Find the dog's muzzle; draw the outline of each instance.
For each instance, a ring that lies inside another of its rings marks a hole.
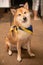
[[[25,16],[23,19],[24,24],[26,21],[27,23],[27,18]]]

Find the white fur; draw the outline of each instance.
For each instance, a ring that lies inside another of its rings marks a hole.
[[[20,63],[21,59],[21,58],[18,54],[17,61],[19,61]]]
[[[12,51],[10,49],[8,52],[9,56],[12,55]]]

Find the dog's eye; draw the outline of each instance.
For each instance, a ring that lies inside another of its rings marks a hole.
[[[20,16],[21,16],[21,14],[17,14]]]
[[[26,12],[23,13],[26,14]]]

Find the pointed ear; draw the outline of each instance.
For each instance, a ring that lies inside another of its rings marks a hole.
[[[14,15],[16,11],[16,9],[10,9],[11,13]]]
[[[29,9],[29,6],[27,2],[26,2],[24,6],[26,9]]]

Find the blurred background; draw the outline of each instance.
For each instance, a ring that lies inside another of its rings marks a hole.
[[[29,6],[29,9],[32,10],[32,4],[33,4],[32,0],[0,0],[0,17],[4,16],[3,15],[3,13],[5,13],[9,12],[11,7],[18,7],[20,3],[21,4],[25,4],[23,3],[28,2]],[[41,18],[43,15],[43,0],[40,0],[39,7],[38,14]]]

